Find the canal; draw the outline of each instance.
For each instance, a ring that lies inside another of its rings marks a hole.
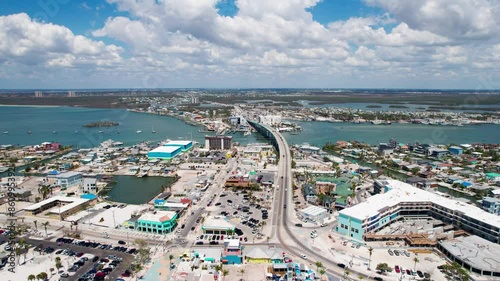
[[[108,192],[107,195],[109,200],[122,203],[133,204],[145,204],[160,193],[162,192],[162,186],[169,186],[173,184],[175,178],[169,177],[144,177],[140,178],[133,176],[112,176],[115,182],[113,189]]]

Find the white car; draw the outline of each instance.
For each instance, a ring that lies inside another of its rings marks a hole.
[[[307,256],[303,254],[302,253],[301,258],[307,260]]]

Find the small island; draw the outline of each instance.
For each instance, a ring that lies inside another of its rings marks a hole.
[[[98,122],[94,122],[83,125],[83,127],[91,128],[98,127],[110,127],[117,126],[120,124],[116,122],[106,121],[100,121]]]
[[[378,105],[368,105],[365,107],[370,108],[382,108],[382,106]]]
[[[403,109],[407,109],[410,107],[403,105],[389,105],[389,108],[398,108]]]

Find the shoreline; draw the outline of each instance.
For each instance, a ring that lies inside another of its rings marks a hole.
[[[17,105],[4,104],[0,104],[0,107],[32,107],[37,108],[37,107],[41,108],[45,108],[62,107],[78,107],[76,106],[72,106],[54,105],[23,105],[15,104]]]

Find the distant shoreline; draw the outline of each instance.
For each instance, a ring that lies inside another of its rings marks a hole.
[[[16,105],[4,104],[0,104],[0,107],[38,107],[42,108],[49,107],[71,107],[71,106],[53,105],[21,105],[23,104]]]

